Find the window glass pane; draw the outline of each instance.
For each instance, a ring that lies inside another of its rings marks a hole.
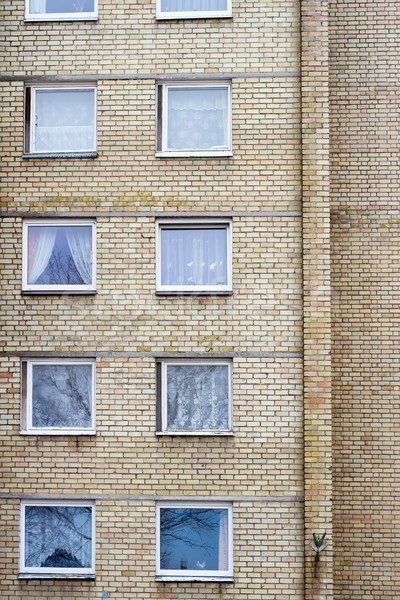
[[[25,567],[34,567],[73,568],[77,569],[92,568],[92,511],[91,507],[73,506],[26,506],[25,511]]]
[[[182,285],[195,286],[209,285],[214,286],[227,284],[227,228],[203,229],[168,229],[161,229],[161,285]]]
[[[180,87],[178,88],[168,88],[168,112],[167,145],[168,149],[182,150],[189,149],[203,150],[228,147],[228,135],[227,131],[228,119],[228,88],[188,88]]]
[[[92,226],[28,226],[28,269],[27,280],[29,285],[87,285],[92,283],[92,264],[91,260],[92,246]]]
[[[40,152],[59,152],[93,150],[95,146],[95,132],[94,121],[95,117],[94,100],[94,90],[36,90],[35,140],[35,151]]]
[[[227,11],[227,4],[226,0],[161,0],[161,8],[162,12],[204,12]]]
[[[229,367],[225,365],[167,365],[167,429],[228,429],[229,425]]]
[[[30,12],[33,14],[68,13],[94,12],[94,0],[30,0]]]
[[[92,365],[65,365],[44,363],[32,365],[32,427],[91,427],[92,387]]]
[[[216,571],[228,569],[228,509],[178,508],[160,508],[160,568],[164,570],[175,570]]]

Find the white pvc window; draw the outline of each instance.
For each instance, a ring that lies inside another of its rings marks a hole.
[[[81,577],[95,575],[95,507],[94,502],[86,501],[21,501],[20,514],[20,574],[28,576],[58,577],[56,576]]]
[[[232,504],[225,503],[165,502],[156,504],[156,527],[157,545],[156,560],[156,578],[168,580],[233,580],[233,533]]]
[[[26,134],[29,139],[26,142],[26,152],[39,155],[60,154],[92,153],[96,151],[96,88],[84,86],[74,87],[61,86],[57,87],[43,86],[27,88],[27,99],[30,109],[26,114],[30,124],[26,129]]]
[[[69,220],[42,220],[23,222],[23,278],[22,287],[23,291],[43,293],[69,292],[74,293],[89,293],[96,290],[96,247],[95,240],[96,228],[95,221]]]
[[[192,223],[187,221],[166,222],[158,221],[156,232],[157,254],[157,291],[167,293],[225,293],[232,290],[232,239],[230,222],[212,222],[196,221]]]
[[[21,406],[21,433],[38,435],[42,434],[74,435],[95,433],[95,362],[86,360],[52,360],[48,359],[36,360],[22,360],[21,367],[22,371],[21,384],[22,391]]]
[[[66,20],[70,21],[81,20],[92,20],[97,19],[98,11],[98,0],[25,0],[26,7],[25,12],[25,20],[36,21],[59,21]]]
[[[205,360],[187,360],[183,361],[173,360],[160,362],[157,367],[161,369],[161,390],[156,390],[160,394],[161,428],[162,433],[177,434],[205,434],[210,435],[231,432],[232,428],[232,365],[230,361],[215,360],[211,361]]]
[[[156,18],[161,19],[200,18],[232,17],[232,9],[231,0],[157,0],[157,7]]]
[[[227,83],[203,83],[189,84],[181,83],[179,84],[158,84],[157,89],[158,96],[157,103],[158,108],[157,123],[158,127],[157,136],[157,155],[164,156],[209,156],[232,155],[231,130],[231,85]]]

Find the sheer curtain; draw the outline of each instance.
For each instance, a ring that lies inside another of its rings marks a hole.
[[[220,518],[219,537],[219,550],[218,565],[218,569],[222,571],[226,571],[229,569],[228,552],[229,554],[228,543],[228,510],[221,510]]]
[[[34,150],[38,152],[50,152],[87,151],[95,149],[94,104],[94,90],[36,90],[36,97],[35,134]]]
[[[162,229],[162,246],[161,250],[162,256],[162,285],[212,285],[225,285],[227,281],[226,229]]]
[[[168,110],[167,145],[168,149],[194,149],[198,150],[228,147],[227,119],[228,101],[228,88],[168,88]]]
[[[190,11],[202,12],[223,11],[227,9],[227,4],[226,0],[162,0],[162,11],[165,12],[192,12]]]
[[[91,250],[91,236],[88,235],[87,228],[80,227],[66,227],[66,235],[69,248],[76,267],[85,285],[86,284],[90,284],[92,279]]]
[[[54,246],[57,233],[57,227],[29,227],[28,252],[28,284],[33,284],[37,281],[48,265]]]
[[[30,5],[30,13],[33,14],[45,14],[46,12],[46,0],[29,0]]]
[[[167,428],[172,429],[186,429],[190,430],[213,429],[227,429],[229,425],[229,371],[227,366],[199,365],[186,366],[182,365],[168,365],[167,372]]]

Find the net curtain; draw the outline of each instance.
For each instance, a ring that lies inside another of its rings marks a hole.
[[[58,151],[63,152],[74,151],[93,150],[95,146],[94,107],[94,90],[36,90],[35,123],[35,135],[34,150],[40,152],[53,152]]]
[[[162,12],[190,12],[194,11],[199,12],[204,12],[225,11],[227,8],[226,0],[162,0]]]
[[[162,285],[223,285],[227,283],[226,246],[226,229],[199,229],[183,230],[163,229],[162,234]]]
[[[29,227],[28,255],[28,284],[34,284],[45,270],[50,260],[53,251],[59,227]],[[66,227],[66,234],[68,245],[70,251],[76,267],[85,285],[90,284],[92,276],[91,257],[91,242],[90,237],[82,228],[74,227]]]
[[[167,145],[169,149],[208,149],[224,147],[228,146],[227,126],[228,122],[227,114],[228,106],[228,88],[202,88],[168,88],[168,112]]]

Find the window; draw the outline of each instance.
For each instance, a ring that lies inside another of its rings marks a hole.
[[[157,548],[156,557],[156,577],[160,579],[181,580],[185,579],[198,580],[232,580],[233,576],[232,535],[233,530],[232,515],[232,505],[227,503],[157,503],[156,510]]]
[[[231,0],[157,0],[157,11],[156,15],[158,19],[197,18],[224,17],[232,17],[232,11]]]
[[[95,507],[94,502],[82,501],[27,501],[21,501],[20,518],[20,575],[25,576],[56,577],[63,576],[74,577],[94,576],[95,530]]]
[[[157,429],[159,433],[178,434],[221,434],[232,431],[232,365],[231,361],[213,360],[184,360],[169,360],[156,362],[157,374]]]
[[[232,246],[231,223],[227,221],[213,222],[199,221],[195,222],[183,221],[158,221],[156,232],[157,293],[230,293],[232,289]]]
[[[189,83],[157,84],[157,147],[156,156],[228,156],[232,154],[231,135],[231,85],[227,83]]]
[[[98,0],[26,0],[25,20],[36,21],[81,20],[92,20],[97,19],[98,9]]]
[[[85,86],[70,87],[64,86],[53,87],[49,86],[26,87],[25,116],[25,154],[42,156],[53,155],[81,155],[96,156],[96,88]]]
[[[95,244],[95,236],[96,230],[94,221],[58,220],[42,220],[27,221],[23,222],[23,276],[22,291],[35,293],[58,293],[62,292],[83,293],[95,292],[96,249]]]
[[[95,361],[81,360],[22,360],[21,367],[22,371],[21,384],[22,393],[21,400],[21,433],[38,435],[39,434],[90,434],[95,433]]]

